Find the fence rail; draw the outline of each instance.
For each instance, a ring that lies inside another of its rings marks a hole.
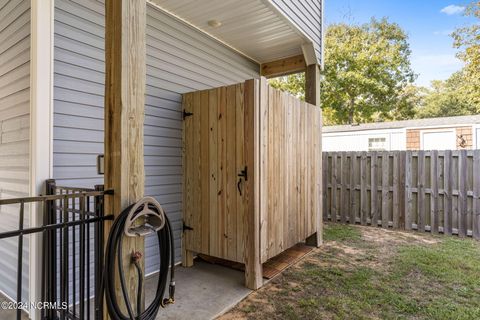
[[[101,319],[103,315],[103,304],[100,294],[101,274],[103,266],[103,221],[114,219],[112,215],[105,215],[103,209],[104,194],[112,194],[112,190],[103,191],[103,186],[97,186],[93,189],[76,188],[57,186],[54,180],[46,180],[47,195],[12,199],[0,199],[0,205],[19,206],[18,227],[13,230],[0,233],[0,239],[17,237],[18,241],[17,266],[17,287],[16,302],[22,302],[22,260],[30,258],[23,256],[24,236],[38,234],[42,236],[42,262],[37,271],[41,277],[42,302],[57,303],[57,309],[42,310],[41,319]],[[24,227],[25,209],[26,205],[39,205],[39,213],[43,218],[41,226]],[[16,310],[16,319],[22,319],[22,309]],[[91,306],[92,294],[93,302]]]
[[[414,230],[474,237],[480,240],[480,150],[448,150],[446,151],[333,152],[323,153],[323,212],[325,220],[380,226],[386,228],[391,227],[397,229]]]

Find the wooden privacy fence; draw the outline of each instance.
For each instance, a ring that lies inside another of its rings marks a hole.
[[[449,150],[445,151],[407,151],[373,152],[333,152],[323,153],[323,210],[324,220],[347,222],[409,230],[428,231],[433,233],[456,234],[460,236],[471,236],[480,240],[480,150]]]
[[[191,251],[242,263],[250,264],[263,262],[319,231],[321,227],[321,109],[268,86],[264,78],[229,86],[184,94],[183,103],[185,110],[184,133],[184,201],[183,216],[186,226],[184,237],[184,256],[188,258]]]

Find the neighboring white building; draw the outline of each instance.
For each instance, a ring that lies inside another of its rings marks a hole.
[[[388,151],[395,150],[440,150],[473,149],[480,149],[480,115],[464,116],[424,119],[373,123],[351,125],[327,126],[323,127],[323,151],[375,151],[384,150]]]

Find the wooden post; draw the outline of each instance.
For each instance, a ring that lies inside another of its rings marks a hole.
[[[254,177],[245,181],[245,195],[247,208],[245,212],[244,245],[245,275],[245,287],[255,290],[261,287],[263,283],[262,274],[262,269],[260,249],[260,198],[263,194],[260,189],[260,179],[259,175],[260,169],[260,141],[261,109],[265,107],[260,100],[260,85],[258,80],[249,80],[245,82],[244,92],[245,116],[245,160],[249,171],[247,175]],[[265,84],[265,80],[262,77],[261,83]],[[262,85],[263,90],[267,85]]]
[[[305,101],[311,104],[318,106],[320,105],[320,70],[319,65],[315,64],[307,66],[305,73]],[[323,226],[322,211],[321,209],[323,206],[321,202],[318,207],[318,212],[316,212],[316,232],[312,235],[306,239],[306,244],[309,245],[319,247],[323,241],[322,236]],[[322,192],[322,184],[320,184],[318,189],[320,189],[315,192],[318,192],[318,197],[319,201],[323,201]],[[319,174],[322,175],[322,165],[321,161],[315,165],[319,166]],[[318,151],[321,152],[321,129],[320,131],[319,136],[320,141]]]
[[[144,191],[144,173],[143,136],[146,70],[146,46],[145,42],[146,20],[146,1],[116,0],[105,0],[105,22],[106,26],[105,37],[105,64],[106,68],[105,99],[105,189],[114,189],[114,195],[105,197],[105,213],[112,213],[116,216],[129,205],[143,197]],[[144,238],[126,238],[122,241],[124,249],[121,253],[126,275],[126,283],[129,290],[128,294],[134,307],[137,303],[136,298],[137,278],[136,271],[130,262],[132,251],[144,252]],[[119,280],[117,283],[117,301],[123,301]],[[105,231],[107,236],[112,223],[106,223]],[[144,262],[142,258],[141,266],[144,270]]]

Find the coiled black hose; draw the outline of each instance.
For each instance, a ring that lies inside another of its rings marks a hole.
[[[174,249],[173,236],[171,226],[167,216],[165,214],[165,226],[157,232],[160,263],[160,268],[158,282],[155,297],[152,302],[144,311],[140,313],[141,307],[141,298],[143,282],[143,276],[138,263],[139,255],[132,255],[132,263],[135,264],[139,279],[137,291],[137,299],[136,314],[134,314],[127,291],[123,267],[123,263],[121,255],[125,223],[133,204],[123,211],[114,222],[107,242],[105,260],[102,291],[105,290],[106,305],[111,318],[117,320],[151,320],[155,319],[160,307],[164,307],[167,304],[174,302],[175,283],[174,280]],[[117,301],[115,286],[115,258],[119,269],[120,281],[125,304],[127,308],[128,315],[123,313]],[[165,293],[168,276],[170,266],[170,273],[169,298],[163,299]],[[156,210],[155,206],[149,205],[150,210]]]

